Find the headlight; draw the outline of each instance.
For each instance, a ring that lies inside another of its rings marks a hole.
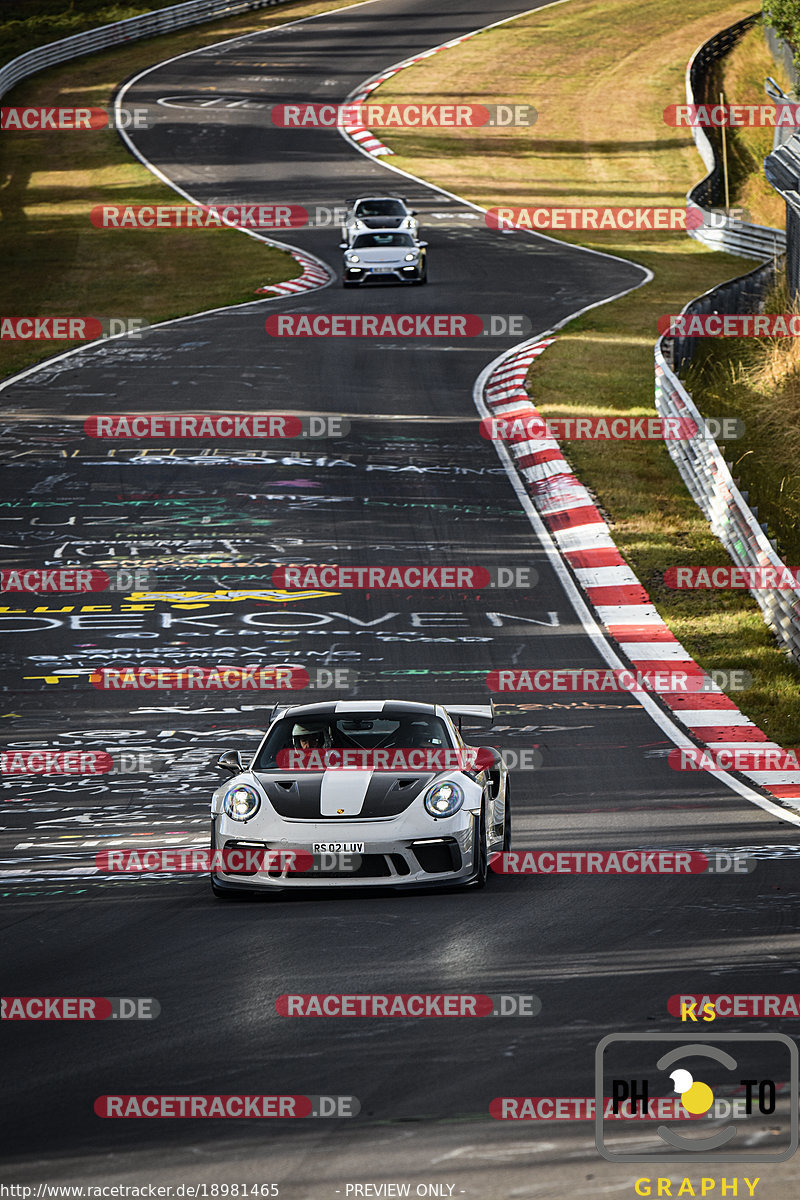
[[[244,821],[253,816],[260,806],[260,797],[254,788],[245,784],[239,784],[229,788],[223,798],[223,810],[225,814],[235,820]]]
[[[355,254],[348,254],[347,257],[347,261],[351,263],[358,263],[360,260],[359,256]]]
[[[405,261],[414,261],[417,257],[416,253],[410,253],[405,255]]]
[[[427,792],[424,801],[426,810],[432,817],[448,817],[453,815],[462,807],[464,800],[464,793],[460,786],[453,782],[444,782],[436,785]]]

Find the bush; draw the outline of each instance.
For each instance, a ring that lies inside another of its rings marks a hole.
[[[789,43],[792,49],[795,68],[800,72],[800,0],[764,0],[763,9],[765,23],[773,29],[777,35]]]

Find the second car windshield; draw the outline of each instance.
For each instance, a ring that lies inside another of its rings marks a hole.
[[[394,217],[401,217],[405,215],[405,207],[400,201],[388,199],[386,200],[375,200],[363,202],[357,206],[355,216],[363,218],[371,218],[387,216]]]
[[[271,731],[252,766],[254,771],[275,771],[278,767],[277,757],[280,751],[299,747],[300,738],[292,733],[298,722],[308,731],[308,740],[318,749],[343,748],[374,749],[383,748],[449,748],[452,739],[443,721],[432,714],[409,712],[396,712],[390,710],[372,713],[367,712],[351,715],[332,714],[326,717],[315,717],[302,720],[288,717],[278,722]]]
[[[391,247],[405,247],[412,248],[415,244],[410,234],[390,232],[373,232],[373,233],[357,235],[352,247],[356,249]]]

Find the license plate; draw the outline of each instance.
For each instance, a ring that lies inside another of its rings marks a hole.
[[[360,854],[364,853],[364,842],[336,842],[320,843],[313,843],[313,853],[318,854],[332,853],[333,854],[345,854],[349,853]]]
[[[370,273],[378,273],[382,274],[389,273],[395,268],[388,266],[376,267],[370,268]]]

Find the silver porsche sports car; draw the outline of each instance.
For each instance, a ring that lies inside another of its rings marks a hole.
[[[344,250],[343,283],[344,287],[353,287],[366,282],[377,282],[391,280],[415,284],[424,284],[427,280],[426,251],[427,243],[416,241],[412,235],[401,231],[378,229],[356,235],[350,244],[342,242],[339,247]]]
[[[497,749],[467,746],[461,735],[462,722],[494,721],[494,705],[439,705],[387,700],[383,701],[334,701],[296,706],[275,706],[270,724],[251,761],[246,765],[236,749],[221,754],[216,765],[233,776],[212,795],[212,889],[217,896],[312,887],[429,887],[437,885],[485,886],[491,855],[510,848],[509,774]]]
[[[411,233],[416,238],[419,232],[416,211],[409,208],[406,202],[399,197],[377,196],[359,198],[349,203],[345,221],[341,229],[343,240],[349,244],[355,235],[375,228],[394,229]]]

